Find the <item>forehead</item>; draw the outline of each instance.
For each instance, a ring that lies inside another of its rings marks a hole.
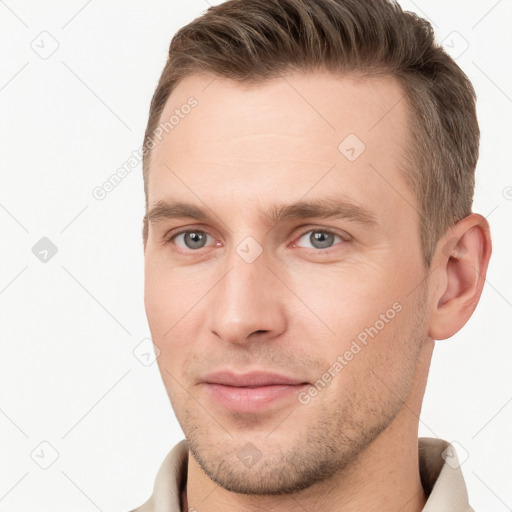
[[[217,192],[227,199],[241,202],[249,192],[255,202],[268,198],[283,201],[285,194],[296,200],[305,194],[320,196],[337,189],[361,205],[374,201],[377,206],[385,196],[388,206],[411,208],[415,201],[403,178],[408,139],[407,118],[409,111],[405,94],[396,80],[390,77],[336,76],[329,73],[293,73],[255,85],[240,84],[217,76],[207,75],[192,75],[180,82],[169,98],[160,119],[161,126],[167,125],[152,152],[148,183],[148,204],[167,199],[169,195],[186,193],[192,199],[191,189],[211,197]]]
[[[406,134],[405,122],[408,112],[406,96],[396,79],[389,76],[367,77],[358,75],[338,76],[325,72],[307,73],[293,73],[258,84],[239,83],[217,76],[202,74],[188,76],[179,83],[168,99],[160,119],[161,125],[170,120],[174,126],[163,136],[178,144],[199,142],[205,146],[215,144],[218,140],[234,134],[247,136],[272,131],[276,134],[291,135],[302,139],[298,145],[309,140],[316,143],[321,137],[330,148],[345,134],[354,133],[365,143],[375,143],[379,138],[389,144],[391,152]],[[228,154],[241,138],[237,137],[214,149],[218,155]],[[192,97],[197,104],[191,109],[187,106]],[[189,138],[190,128],[195,133],[194,141]],[[184,125],[189,129],[185,134]],[[234,126],[233,119],[238,120]]]

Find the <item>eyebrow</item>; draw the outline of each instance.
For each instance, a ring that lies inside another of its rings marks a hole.
[[[287,221],[317,218],[326,219],[337,219],[341,218],[358,223],[367,227],[375,227],[379,224],[374,213],[362,206],[340,198],[325,198],[312,201],[301,201],[291,204],[274,204],[260,215],[260,220],[265,224],[276,224]],[[160,200],[151,207],[146,214],[146,218],[149,223],[154,224],[166,219],[181,218],[188,218],[200,221],[211,221],[215,217],[208,210],[189,203],[179,202],[168,202]]]

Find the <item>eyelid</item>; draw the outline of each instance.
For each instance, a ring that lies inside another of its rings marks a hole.
[[[348,241],[353,238],[346,232],[338,229],[320,225],[314,225],[312,226],[307,226],[307,228],[304,228],[304,231],[301,231],[299,238],[305,234],[311,231],[315,231],[324,232],[340,236],[343,239]]]

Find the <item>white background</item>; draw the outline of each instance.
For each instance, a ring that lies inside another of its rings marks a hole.
[[[0,0],[1,73],[0,200],[1,249],[0,254],[1,375],[0,422],[1,437],[0,511],[126,511],[148,499],[158,467],[171,447],[183,437],[166,396],[156,364],[145,367],[133,354],[135,347],[149,335],[143,304],[143,259],[141,231],[144,202],[140,164],[102,201],[93,198],[92,189],[101,184],[141,146],[151,97],[163,67],[172,35],[209,6],[205,0],[134,2],[84,0],[35,2]],[[504,511],[512,508],[511,373],[512,262],[511,228],[512,213],[510,160],[512,104],[512,77],[510,61],[512,46],[512,0],[484,0],[471,2],[403,0],[402,6],[426,16],[476,87],[482,139],[474,210],[489,217],[495,247],[481,303],[469,322],[453,339],[437,342],[421,418],[420,435],[455,440],[473,507],[478,511]],[[46,236],[59,248],[57,254],[44,264],[32,252],[33,245]],[[59,43],[55,53],[43,60],[32,47],[39,45],[48,49]],[[46,470],[38,466],[49,464],[57,452],[59,458]]]

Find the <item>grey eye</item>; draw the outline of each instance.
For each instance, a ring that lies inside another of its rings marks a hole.
[[[329,247],[333,244],[334,238],[334,234],[320,231],[317,231],[312,233],[310,236],[310,240],[313,246],[317,248],[324,248]]]
[[[329,231],[321,230],[311,230],[301,236],[298,242],[298,245],[305,243],[307,248],[323,249],[331,247],[335,242],[336,238],[340,240],[341,242],[342,238],[338,235]],[[309,248],[307,244],[310,244]]]
[[[177,242],[182,237],[184,248],[189,249],[198,249],[204,247],[208,236],[206,232],[200,231],[188,231],[180,234],[176,236]],[[179,242],[177,245],[183,247]]]

